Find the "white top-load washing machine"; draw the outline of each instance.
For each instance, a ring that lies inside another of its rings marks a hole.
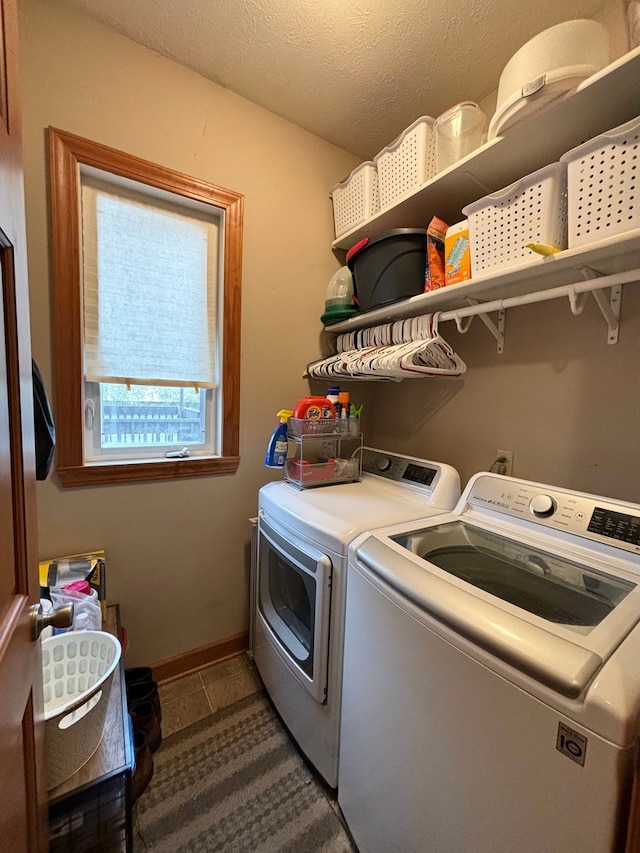
[[[449,465],[364,447],[362,451],[362,479],[358,482],[301,490],[284,481],[269,483],[260,490],[256,558],[254,629],[254,659],[266,689],[285,724],[298,746],[332,788],[337,784],[345,578],[348,544],[361,532],[382,525],[434,515],[454,508],[460,494],[459,474]]]
[[[414,520],[359,536],[349,549],[342,719],[338,799],[360,852],[501,853],[610,853],[626,850],[640,731],[640,506],[483,472],[471,478],[455,510],[436,519]]]

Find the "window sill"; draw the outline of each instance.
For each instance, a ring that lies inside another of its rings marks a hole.
[[[56,473],[62,486],[72,487],[160,480],[228,474],[236,473],[239,464],[240,456],[226,457],[189,457],[182,459],[151,459],[147,461],[135,460],[130,461],[122,460],[110,464],[92,463],[80,466],[68,466],[56,468]]]

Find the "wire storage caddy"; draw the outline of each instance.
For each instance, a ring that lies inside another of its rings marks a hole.
[[[351,482],[358,482],[361,478],[362,451],[363,441],[362,434],[359,429],[359,418],[351,417],[343,419],[324,419],[316,420],[289,418],[287,438],[293,453],[286,461],[284,471],[284,479],[299,490]]]

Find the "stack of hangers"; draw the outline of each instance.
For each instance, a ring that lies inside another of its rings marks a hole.
[[[336,342],[337,353],[326,358],[312,362],[307,367],[307,373],[311,378],[332,379],[337,377],[356,379],[386,379],[399,380],[407,378],[459,376],[466,371],[466,365],[438,333],[438,313],[394,322],[338,335]]]

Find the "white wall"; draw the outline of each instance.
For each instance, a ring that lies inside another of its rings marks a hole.
[[[242,462],[236,475],[154,483],[62,489],[54,476],[38,486],[40,554],[42,559],[94,548],[106,548],[108,598],[119,602],[131,643],[126,664],[150,663],[238,634],[247,629],[249,517],[256,513],[258,488],[274,475],[264,467],[264,451],[279,410],[309,392],[303,374],[306,363],[320,354],[320,321],[327,283],[339,264],[330,251],[333,229],[329,188],[357,165],[355,158],[189,71],[112,32],[63,5],[42,0],[20,0],[25,172],[33,350],[48,386],[52,388],[51,300],[45,130],[51,125],[245,194],[240,450]]]

